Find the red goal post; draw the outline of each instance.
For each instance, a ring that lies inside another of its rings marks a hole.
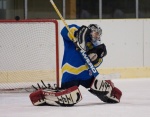
[[[55,83],[59,88],[59,51],[58,28],[58,24],[57,20],[51,19],[38,19],[36,20],[18,20],[20,21],[12,20],[0,20],[0,74],[0,90],[14,90],[30,88],[32,86],[30,85],[35,85],[41,81],[39,80],[42,80],[47,83],[51,83],[51,82]]]

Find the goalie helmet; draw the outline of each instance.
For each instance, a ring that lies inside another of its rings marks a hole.
[[[102,33],[102,29],[96,24],[90,24],[88,27],[91,31],[90,35],[92,40],[92,42],[99,41],[102,39],[100,37]]]

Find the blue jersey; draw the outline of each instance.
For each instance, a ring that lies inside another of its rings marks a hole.
[[[64,27],[61,32],[62,38],[63,36],[64,44],[64,52],[62,64],[62,83],[68,82],[76,80],[86,80],[92,77],[93,77],[91,70],[90,70],[85,61],[80,54],[79,51],[77,51],[70,35],[69,36],[68,30]],[[69,25],[70,30],[74,35],[74,32],[80,27],[74,24],[71,25]],[[89,48],[93,46],[92,45],[90,41],[88,42],[87,43],[87,44]]]

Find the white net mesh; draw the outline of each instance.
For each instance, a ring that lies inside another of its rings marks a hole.
[[[56,62],[58,62],[56,58],[57,57],[58,57],[56,48],[58,48],[57,45],[58,44],[56,40],[57,39],[56,26],[57,26],[54,22],[48,21],[41,21],[35,20],[37,21],[31,21],[25,22],[21,21],[17,22],[0,22],[0,89],[8,89],[21,88],[30,87],[32,83],[33,84],[34,84],[41,81],[39,80],[48,81],[52,81],[56,82],[58,76],[56,76]]]

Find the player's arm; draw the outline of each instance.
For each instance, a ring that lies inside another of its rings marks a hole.
[[[74,41],[74,42],[76,46],[77,50],[82,50],[87,51],[86,45],[87,41],[87,40],[90,36],[91,31],[87,26],[83,25],[76,31],[75,31],[74,35],[76,39],[76,41]]]
[[[68,31],[66,27],[65,27],[61,30],[61,34],[64,40],[69,41],[73,41],[73,40],[70,33]],[[71,33],[72,31],[73,37],[75,33],[79,28],[80,27],[74,24],[70,25],[69,24],[70,31]]]
[[[61,30],[61,34],[64,40],[67,41],[72,41],[76,44],[75,45],[77,49],[78,47],[82,49],[86,50],[85,44],[86,40],[84,39],[88,38],[86,37],[90,35],[90,31],[91,31],[88,27],[83,25],[80,27],[74,24],[70,25],[69,26],[70,31],[69,33],[68,31],[66,27],[65,27]],[[72,35],[74,36],[72,39]],[[71,32],[73,34],[70,34],[70,33]]]
[[[75,32],[75,36],[77,39],[77,44],[78,42],[77,46],[81,49],[85,50],[87,55],[88,55],[93,65],[96,67],[100,66],[100,65],[103,61],[103,56],[104,58],[107,54],[107,50],[105,44],[100,44],[96,46],[91,49],[87,50],[86,45],[86,40],[89,36],[90,37],[91,30],[87,27],[83,25],[84,26],[82,26]]]

